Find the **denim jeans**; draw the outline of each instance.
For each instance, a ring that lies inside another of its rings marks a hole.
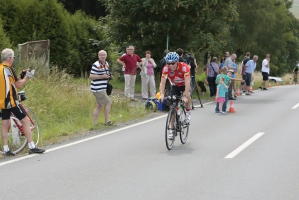
[[[233,83],[231,82],[228,88],[228,98],[233,98],[232,93]]]
[[[212,97],[216,95],[216,83],[215,82],[216,78],[214,77],[208,77],[208,81],[210,90],[210,96]]]
[[[228,96],[228,92],[226,92],[225,95],[225,102],[223,103],[222,110],[224,112],[226,112],[227,106]],[[219,112],[219,102],[217,102],[216,105],[215,112]]]

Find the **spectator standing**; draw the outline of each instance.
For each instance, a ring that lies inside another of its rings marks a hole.
[[[104,108],[105,124],[106,125],[110,126],[114,124],[114,122],[110,121],[109,116],[110,110],[112,103],[106,92],[107,84],[109,79],[112,77],[109,69],[109,65],[107,61],[106,60],[107,56],[107,52],[103,50],[102,50],[98,52],[98,56],[99,60],[94,63],[91,68],[90,76],[88,76],[92,79],[91,84],[91,90],[96,99],[96,107],[93,114],[93,125],[96,125],[98,120],[99,115],[102,108],[103,106]]]
[[[17,95],[17,89],[22,88],[29,79],[33,77],[34,73],[33,69],[30,73],[29,69],[24,70],[26,74],[25,78],[17,77],[15,72],[12,66],[15,57],[12,49],[7,48],[1,51],[1,58],[2,62],[0,65],[0,88],[1,86],[0,95],[0,108],[2,111],[2,141],[3,143],[4,155],[9,156],[14,156],[15,154],[9,149],[8,144],[8,135],[7,131],[9,130],[10,124],[10,117],[12,113],[19,119],[22,125],[22,128],[27,139],[29,148],[29,153],[35,153],[40,154],[46,151],[37,147],[33,142],[29,119],[26,115],[24,110],[20,107]]]
[[[123,66],[125,66],[124,79],[125,77],[125,88],[124,92],[125,96],[131,100],[131,101],[135,101],[138,100],[134,98],[135,84],[136,79],[137,67],[141,68],[142,61],[140,57],[136,54],[134,54],[134,50],[135,50],[133,45],[129,45],[131,46],[128,46],[128,53],[117,60],[117,62]]]
[[[238,67],[234,59],[233,62],[232,68],[233,67],[232,69],[234,73],[232,75],[232,79],[233,77],[232,82],[232,91],[234,91],[234,98],[237,98],[236,93],[236,81],[234,80],[236,77],[236,72],[238,71]]]
[[[250,95],[249,90],[250,92],[250,86],[252,78],[252,75],[256,67],[256,61],[258,60],[258,56],[256,55],[254,55],[252,60],[250,60],[246,63],[245,68],[246,66],[245,73],[245,80],[244,78],[246,85],[246,95]]]
[[[197,82],[199,87],[201,88],[202,96],[204,96],[206,91],[205,83],[207,85],[208,85],[207,76],[207,68],[204,68],[204,70],[202,74],[201,73],[198,80],[200,81]]]
[[[226,100],[226,89],[229,87],[225,84],[224,79],[224,78],[222,75],[219,79],[219,84],[217,86],[217,90],[216,95],[217,101],[219,104],[219,113],[222,114],[226,114],[226,111],[222,111],[222,108],[223,104]]]
[[[165,56],[166,58],[166,56],[169,52],[169,50],[164,50],[163,59],[161,59],[160,64],[160,76],[159,80],[161,80],[161,79],[163,68],[166,64]],[[168,78],[167,77],[165,85],[165,89],[164,91],[166,92],[165,96],[171,95],[170,94],[171,86],[171,84]]]
[[[184,50],[180,48],[179,47],[176,51],[176,52],[179,56],[179,62],[183,62],[187,64],[188,64],[186,60],[183,58],[184,54]]]
[[[270,54],[266,54],[266,58],[263,60],[262,65],[262,70],[261,70],[262,72],[263,80],[260,87],[258,88],[262,90],[267,90],[266,85],[266,81],[270,78],[268,78],[270,70]]]
[[[145,54],[146,54],[145,58],[142,58],[142,66],[140,74],[141,75],[142,85],[142,98],[145,100],[149,99],[148,98],[148,86],[150,89],[150,96],[153,97],[156,95],[156,89],[154,73],[154,68],[158,67],[157,66],[155,62],[151,57],[151,53],[150,51],[146,51]]]
[[[191,96],[192,94],[192,93],[195,87],[196,83],[196,78],[195,76],[196,70],[198,67],[196,61],[196,60],[193,54],[189,53],[186,53],[186,57],[185,61],[186,60],[188,65],[190,66],[191,80]]]
[[[122,66],[122,74],[124,75],[125,70],[125,66]],[[126,54],[125,52],[122,56],[126,55],[127,53],[128,55],[128,45],[126,48]]]
[[[228,73],[228,68],[225,66],[220,70],[221,74],[217,75],[216,80],[216,84],[219,84],[219,80],[221,76],[222,77],[224,78],[224,82],[227,87],[230,83],[231,79],[231,77],[227,75]],[[222,108],[222,112],[226,112],[227,106],[228,96],[227,92],[228,94],[228,88],[226,88],[225,98],[225,102],[223,104]],[[219,102],[216,103],[215,113],[219,113],[220,111],[219,106]]]
[[[229,70],[235,70],[235,68],[233,66],[233,62],[236,58],[236,54],[232,54],[232,55],[226,58],[224,63],[224,67],[225,65],[228,69]],[[228,92],[228,99],[231,100],[236,100],[232,95],[233,83],[229,85]]]
[[[247,52],[245,55],[245,56],[242,62],[241,75],[243,80],[247,79],[246,78],[246,72],[245,74],[246,66],[245,68],[246,63],[250,60],[250,52]],[[246,93],[245,92],[246,88],[246,84],[245,82],[241,82],[242,92]]]
[[[209,64],[207,64],[207,71],[208,79],[207,77],[208,81],[210,90],[210,97],[212,97],[216,95],[216,82],[215,84],[216,77],[219,71],[219,67],[217,63],[216,64],[217,60],[217,57],[213,57],[212,60],[213,61]]]

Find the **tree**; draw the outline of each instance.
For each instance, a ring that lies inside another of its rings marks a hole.
[[[235,49],[242,60],[244,54],[248,51],[259,56],[258,69],[260,69],[262,60],[268,52],[271,54],[271,75],[280,75],[286,72],[289,65],[299,58],[298,50],[295,48],[298,48],[298,20],[292,15],[288,9],[290,8],[292,2],[287,0],[283,1],[273,0],[267,0],[261,1],[257,0],[247,1],[238,0],[236,5],[240,14],[238,24],[237,22],[232,31],[232,35],[235,40]]]
[[[9,39],[6,34],[3,28],[2,22],[0,17],[0,48],[1,50],[5,48],[10,48],[11,46]]]
[[[108,9],[108,15],[101,20],[102,24],[108,24],[108,32],[110,36],[110,41],[119,44],[135,44],[137,52],[148,50],[152,51],[154,56],[162,57],[162,53],[166,46],[167,35],[169,35],[170,41],[169,45],[171,50],[175,50],[179,47],[199,53],[205,53],[210,50],[216,54],[223,50],[223,46],[227,45],[230,41],[228,28],[226,28],[233,20],[237,19],[238,14],[232,0],[212,0],[208,1],[186,0],[164,0],[160,1],[146,0],[142,2],[135,0],[123,0],[115,1],[101,0]]]

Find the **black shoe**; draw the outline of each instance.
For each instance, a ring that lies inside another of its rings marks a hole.
[[[258,88],[262,90],[262,87],[260,87]]]
[[[40,149],[36,146],[35,148],[27,150],[29,151],[29,154],[34,154],[32,153],[41,154],[45,152],[45,150],[44,149]]]
[[[237,100],[234,98],[230,98],[227,100]]]
[[[269,90],[267,88],[263,88],[263,90]]]
[[[16,154],[9,150],[9,151],[4,152],[4,155],[7,156],[15,156]]]
[[[250,95],[249,91],[247,94],[246,92],[246,95]]]

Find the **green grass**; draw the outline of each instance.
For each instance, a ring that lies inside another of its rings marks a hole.
[[[32,66],[31,69],[36,68],[36,74],[34,78],[30,79],[22,90],[26,91],[27,100],[22,103],[34,112],[38,119],[41,132],[41,143],[42,145],[54,143],[61,140],[66,137],[69,138],[88,131],[96,129],[108,129],[104,124],[104,120],[103,109],[98,120],[99,124],[97,127],[92,126],[93,114],[96,103],[95,99],[90,90],[90,79],[85,77],[81,78],[74,78],[70,75],[64,72],[60,72],[56,68],[52,68],[50,72],[43,67],[39,66]],[[110,120],[120,123],[145,117],[148,112],[142,104],[132,107],[129,101],[117,95],[111,95],[112,105],[110,115]],[[2,148],[2,142],[0,142],[0,148]],[[21,70],[16,70],[17,74]],[[115,85],[119,84],[116,81]],[[118,86],[121,87],[121,82]]]

